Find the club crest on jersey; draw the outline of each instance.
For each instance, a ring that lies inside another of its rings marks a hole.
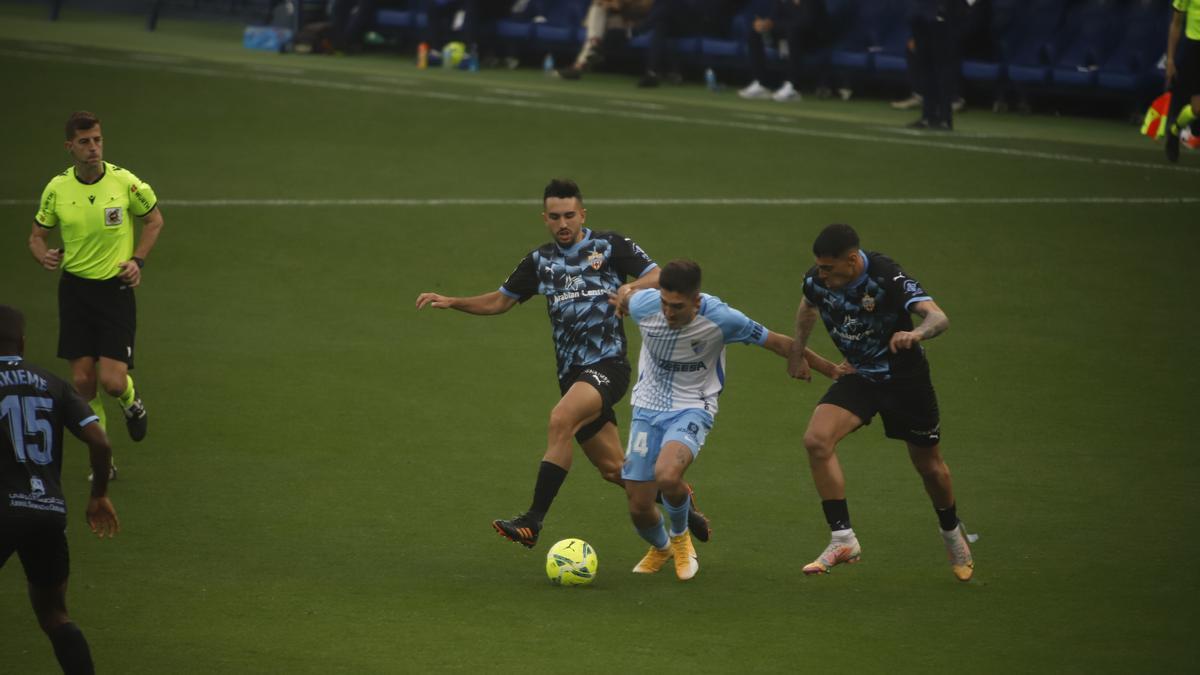
[[[37,477],[30,477],[31,491],[31,496],[36,499],[41,498],[46,493],[43,481]]]
[[[693,352],[698,355],[701,354],[705,346],[705,342],[700,340],[694,340],[690,342],[690,346]]]
[[[598,251],[594,251],[588,254],[588,262],[592,269],[598,271],[605,261],[605,257],[603,253]]]
[[[872,312],[876,309],[876,304],[875,297],[871,295],[864,295],[861,304],[863,309],[868,312]]]
[[[123,220],[122,211],[122,207],[109,207],[104,209],[105,224],[108,226],[114,226],[122,224]]]

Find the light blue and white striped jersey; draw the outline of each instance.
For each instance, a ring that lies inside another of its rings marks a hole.
[[[634,407],[658,411],[701,409],[714,416],[717,411],[717,399],[724,386],[725,374],[725,344],[737,342],[760,345],[764,344],[768,335],[767,329],[714,296],[702,293],[699,311],[693,321],[679,329],[671,329],[661,307],[661,292],[655,288],[636,292],[629,300],[630,315],[637,323],[642,336],[642,344],[638,367],[638,378],[631,401]]]

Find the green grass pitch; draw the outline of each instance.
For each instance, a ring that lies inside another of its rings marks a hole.
[[[251,53],[240,48],[237,26],[163,21],[157,34],[144,33],[140,19],[67,12],[57,25],[27,7],[0,7],[0,70],[6,155],[0,167],[0,299],[27,311],[30,359],[67,373],[54,355],[56,278],[31,261],[25,243],[41,186],[69,163],[59,134],[69,111],[90,108],[103,118],[107,157],[153,183],[167,223],[139,289],[138,382],[152,416],[147,442],[129,444],[111,401],[108,415],[121,477],[111,491],[125,530],[113,541],[90,540],[84,522],[86,452],[71,440],[64,473],[71,513],[71,614],[85,631],[101,673],[678,671],[683,672],[1180,672],[1196,669],[1200,595],[1195,417],[1197,312],[1194,282],[1200,156],[1187,154],[1176,168],[1131,127],[1111,121],[966,113],[954,135],[912,135],[881,101],[746,102],[693,85],[639,93],[625,76],[559,83],[534,71],[422,72],[398,57],[327,58]],[[597,478],[580,453],[534,552],[499,539],[488,524],[527,507],[556,388],[549,330],[540,298],[495,319],[412,308],[419,291],[471,294],[494,290],[526,251],[546,240],[537,199],[547,178],[574,176],[588,199],[590,226],[628,233],[660,261],[688,255],[705,266],[706,288],[777,331],[789,331],[814,235],[827,222],[847,221],[924,283],[952,319],[950,332],[927,345],[943,409],[944,443],[964,519],[978,533],[976,580],[960,585],[949,572],[931,508],[901,446],[883,438],[879,422],[849,438],[840,449],[864,562],[816,579],[799,574],[828,539],[800,440],[823,384],[790,381],[778,357],[749,347],[730,346],[728,386],[713,435],[689,475],[716,529],[694,582],[629,574],[644,548],[629,524],[621,492]],[[54,658],[29,609],[17,560],[0,569],[0,672],[54,672]],[[599,579],[586,589],[551,588],[542,569],[548,544],[574,535],[598,549]]]

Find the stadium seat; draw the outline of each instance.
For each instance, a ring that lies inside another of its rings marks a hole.
[[[1014,43],[1008,53],[1007,66],[1007,79],[1018,86],[1041,85],[1050,81],[1051,63],[1055,62],[1058,32],[1062,24],[1065,8],[1065,0],[1032,0],[1024,9],[1024,13],[1014,31]]]
[[[1117,22],[1122,13],[1117,10],[1116,0],[1085,0],[1068,10],[1060,33],[1062,37],[1057,59],[1051,72],[1051,80],[1058,85],[1082,88],[1090,88],[1096,84],[1100,67],[1114,47],[1119,26]]]
[[[847,14],[848,24],[846,31],[834,44],[831,57],[834,67],[858,71],[871,71],[874,66],[874,55],[881,50],[885,35],[898,26],[906,26],[905,18],[907,10],[905,0],[877,0],[873,2],[863,2]],[[843,5],[835,9],[840,16],[846,11]]]
[[[588,0],[543,0],[538,9],[538,16],[534,19],[533,38],[539,49],[553,51],[568,48],[575,48],[582,44],[587,34],[581,23],[589,4]]]
[[[1165,51],[1164,28],[1168,23],[1168,5],[1153,0],[1134,0],[1121,21],[1123,29],[1113,49],[1098,71],[1097,85],[1101,89],[1134,93],[1161,85],[1164,74],[1157,64]]]

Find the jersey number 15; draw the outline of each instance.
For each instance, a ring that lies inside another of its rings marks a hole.
[[[38,415],[38,411],[52,411],[54,403],[53,399],[42,397],[28,397],[9,395],[0,400],[0,421],[7,420],[10,439],[18,462],[23,463],[28,460],[39,465],[49,465],[53,460],[53,431],[49,421]],[[41,442],[26,442],[29,437],[40,437]]]

